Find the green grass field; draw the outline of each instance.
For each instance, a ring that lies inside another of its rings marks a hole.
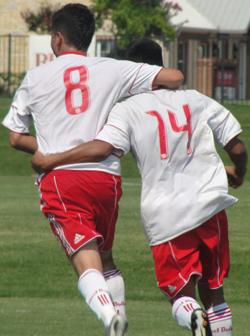
[[[102,325],[86,307],[76,289],[76,278],[60,247],[50,232],[48,224],[40,213],[38,203],[39,196],[34,183],[34,177],[29,166],[30,157],[9,148],[7,142],[7,132],[0,126],[0,257],[0,336],[95,336],[103,335]],[[140,226],[139,209],[139,197],[140,183],[136,168],[130,157],[123,159],[123,184],[124,194],[121,204],[114,252],[117,263],[123,272],[126,281],[129,336],[184,336],[190,334],[177,327],[172,319],[170,306],[156,286],[150,252]],[[239,203],[228,211],[230,223],[231,253],[231,269],[230,278],[224,283],[227,300],[233,310],[234,335],[243,336],[249,335],[248,319],[250,306],[249,291],[250,252],[249,243],[249,214],[250,179],[248,174],[245,183],[239,190],[229,190],[240,199]],[[250,149],[250,107],[238,106],[229,107],[241,122],[244,130],[243,138]],[[0,120],[6,112],[10,102],[8,99],[0,99]]]

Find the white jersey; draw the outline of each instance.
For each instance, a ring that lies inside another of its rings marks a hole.
[[[111,111],[106,125],[97,137],[97,139],[109,142],[117,149],[125,153],[131,150],[136,159],[142,179],[141,204],[141,213],[144,230],[152,246],[172,239],[199,226],[215,214],[235,203],[237,199],[228,194],[228,185],[224,166],[215,149],[214,138],[220,145],[224,146],[235,136],[241,132],[240,125],[230,112],[213,100],[193,90],[179,91],[158,90],[150,93],[137,95],[117,104]]]
[[[44,154],[58,153],[72,148],[81,143],[93,140],[103,126],[111,109],[119,99],[138,93],[152,90],[152,83],[161,67],[135,63],[127,61],[118,61],[110,58],[86,57],[78,53],[66,53],[53,61],[28,71],[20,87],[17,91],[8,114],[2,124],[15,132],[28,133],[32,119],[34,123],[39,150]],[[58,169],[77,169],[100,170],[120,174],[120,163],[118,157],[111,156],[101,163],[87,163],[62,166]]]

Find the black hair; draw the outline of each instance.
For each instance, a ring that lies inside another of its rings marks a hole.
[[[51,24],[51,28],[52,32],[60,32],[64,35],[66,42],[74,47],[79,50],[87,51],[90,44],[95,31],[95,19],[93,14],[87,6],[77,3],[72,3],[64,6],[60,9],[55,12],[52,16]]]
[[[162,49],[160,45],[151,39],[149,38],[144,37],[136,40],[130,45],[127,51],[126,55],[128,60],[136,62],[147,63],[149,64],[163,66],[162,51]]]

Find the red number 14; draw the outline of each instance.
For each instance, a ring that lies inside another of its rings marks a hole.
[[[187,153],[189,156],[192,152],[191,145],[190,146],[192,134],[191,118],[191,114],[190,109],[188,105],[183,105],[183,109],[186,119],[186,124],[180,125],[178,125],[174,112],[168,111],[168,115],[170,122],[170,124],[174,132],[180,133],[181,132],[187,132],[188,137],[187,146]],[[159,112],[155,111],[150,111],[146,113],[156,118],[158,123],[159,140],[161,159],[166,159],[168,156],[168,146],[166,132],[166,128],[163,120]]]

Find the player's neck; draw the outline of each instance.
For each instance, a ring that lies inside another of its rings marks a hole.
[[[74,54],[78,55],[87,56],[87,53],[83,51],[75,50],[70,50],[72,51],[67,51],[63,52],[58,55],[59,56],[70,54]]]
[[[68,47],[66,48],[60,48],[62,49],[58,52],[57,57],[64,55],[71,54],[75,54],[80,55],[87,56],[87,52],[82,50],[78,50],[78,49],[72,47]]]

